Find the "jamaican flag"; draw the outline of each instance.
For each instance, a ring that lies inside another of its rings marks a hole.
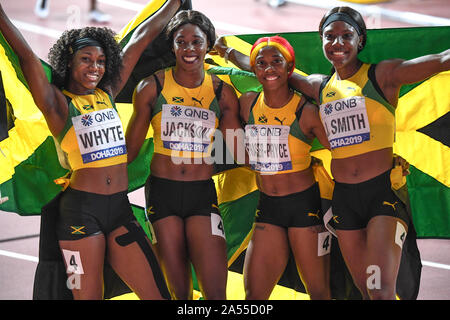
[[[396,115],[396,135],[395,152],[411,163],[411,173],[407,178],[413,221],[419,238],[450,238],[450,175],[445,160],[449,158],[449,96],[445,89],[449,86],[450,72],[444,72],[422,82],[402,88]],[[42,115],[34,103],[23,76],[16,56],[4,39],[0,35],[0,198],[8,197],[8,201],[0,204],[0,210],[14,212],[24,216],[40,214],[42,208],[60,192],[60,188],[52,181],[68,172],[59,163],[53,140]],[[214,178],[218,193],[219,206],[223,217],[228,246],[229,272],[228,298],[233,299],[244,299],[241,263],[250,237],[254,215],[259,195],[253,173],[244,168],[223,166],[217,166]],[[450,27],[414,28],[369,30],[366,48],[359,55],[364,62],[374,63],[390,58],[408,59],[427,54],[440,52],[448,48],[448,43],[442,40],[450,38]],[[146,50],[128,83],[116,101],[125,129],[132,112],[131,101],[132,91],[139,80],[157,70],[174,64],[174,59],[161,35]],[[315,32],[280,34],[291,42],[296,52],[296,72],[328,74],[332,66],[323,57],[319,35]],[[262,90],[253,74],[239,70],[219,57],[211,55],[205,68],[235,87],[238,95],[249,90]],[[151,128],[138,157],[129,166],[129,191],[140,191],[149,173],[149,163],[154,152]],[[304,289],[291,262],[271,298],[278,299],[305,299]],[[153,0],[121,31],[116,39],[124,46],[135,28],[163,5],[166,0]],[[229,36],[226,40],[230,45],[247,54],[253,42],[264,34]],[[337,298],[357,298],[347,274],[334,283]],[[316,141],[313,146],[313,155],[321,159],[329,173],[330,154]],[[144,207],[134,204],[133,209],[141,224],[146,225]],[[46,63],[42,63],[51,82],[51,69]],[[414,298],[414,293],[404,296]],[[331,251],[338,255],[338,248]]]

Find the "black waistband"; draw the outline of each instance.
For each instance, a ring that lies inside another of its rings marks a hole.
[[[152,175],[151,174],[147,180],[147,182],[153,181],[158,182],[169,184],[180,185],[195,185],[208,184],[213,183],[213,182],[212,178],[211,178],[204,180],[195,180],[189,181],[179,180],[175,180],[164,178],[159,177]]]
[[[376,185],[378,185],[386,181],[390,181],[390,174],[392,169],[390,169],[371,179],[358,183],[353,183],[355,184],[349,183],[344,183],[336,181],[335,182],[335,187],[337,186],[341,186],[347,188],[354,188],[354,189],[371,186]]]
[[[297,197],[297,196],[307,192],[314,188],[318,187],[318,183],[316,181],[315,183],[306,189],[302,191],[297,192],[281,196],[277,196],[265,194],[264,192],[260,191],[260,197],[264,197],[268,199],[277,200],[289,199]]]
[[[126,190],[111,194],[101,194],[74,189],[70,187],[69,187],[63,192],[73,194],[87,198],[111,198],[118,197],[127,196],[128,192],[128,190]]]

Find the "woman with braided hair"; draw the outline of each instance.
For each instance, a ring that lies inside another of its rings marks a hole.
[[[54,72],[55,84],[50,84],[39,60],[0,6],[0,30],[17,55],[23,72],[36,105],[40,109],[57,144],[66,154],[71,173],[67,188],[60,197],[56,233],[65,263],[68,276],[79,276],[78,285],[71,288],[74,299],[103,299],[103,270],[105,257],[116,272],[141,299],[157,299],[170,298],[156,259],[142,229],[137,223],[128,200],[127,151],[122,125],[114,104],[114,99],[122,88],[143,51],[162,30],[180,6],[180,0],[169,0],[156,14],[141,24],[122,51],[110,29],[89,27],[64,32],[50,51],[49,60]]]

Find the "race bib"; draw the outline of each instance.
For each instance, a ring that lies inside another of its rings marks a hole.
[[[77,116],[72,118],[72,121],[83,163],[87,163],[117,156],[123,155],[127,153],[123,128],[118,114],[115,109],[105,109]]]
[[[252,169],[261,173],[268,172],[278,172],[290,170],[292,169],[292,164],[288,141],[290,128],[288,126],[278,125],[246,125],[245,130],[245,144],[249,157],[249,161]]]
[[[179,105],[173,105],[165,104],[162,106],[161,129],[161,138],[164,148],[177,151],[182,151],[199,152],[203,153],[207,152],[208,148],[215,130],[216,117],[214,112],[210,110],[201,108]]]
[[[365,97],[361,96],[354,96],[326,103],[320,106],[320,112],[323,124],[329,140],[332,149],[345,146],[359,144],[370,139],[370,130],[365,101]]]
[[[224,228],[223,221],[220,215],[216,213],[211,213],[211,227],[212,235],[214,235],[222,237],[225,239],[225,232]]]

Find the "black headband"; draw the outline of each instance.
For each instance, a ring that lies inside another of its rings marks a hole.
[[[72,54],[77,51],[85,47],[90,46],[94,46],[103,48],[102,44],[96,40],[91,38],[81,38],[74,41],[74,42],[69,48],[70,53]]]
[[[362,31],[360,27],[352,17],[348,14],[344,12],[336,12],[332,14],[331,14],[324,22],[322,26],[322,33],[326,26],[327,26],[333,22],[338,21],[343,21],[354,27],[358,34],[358,35],[362,35]]]

